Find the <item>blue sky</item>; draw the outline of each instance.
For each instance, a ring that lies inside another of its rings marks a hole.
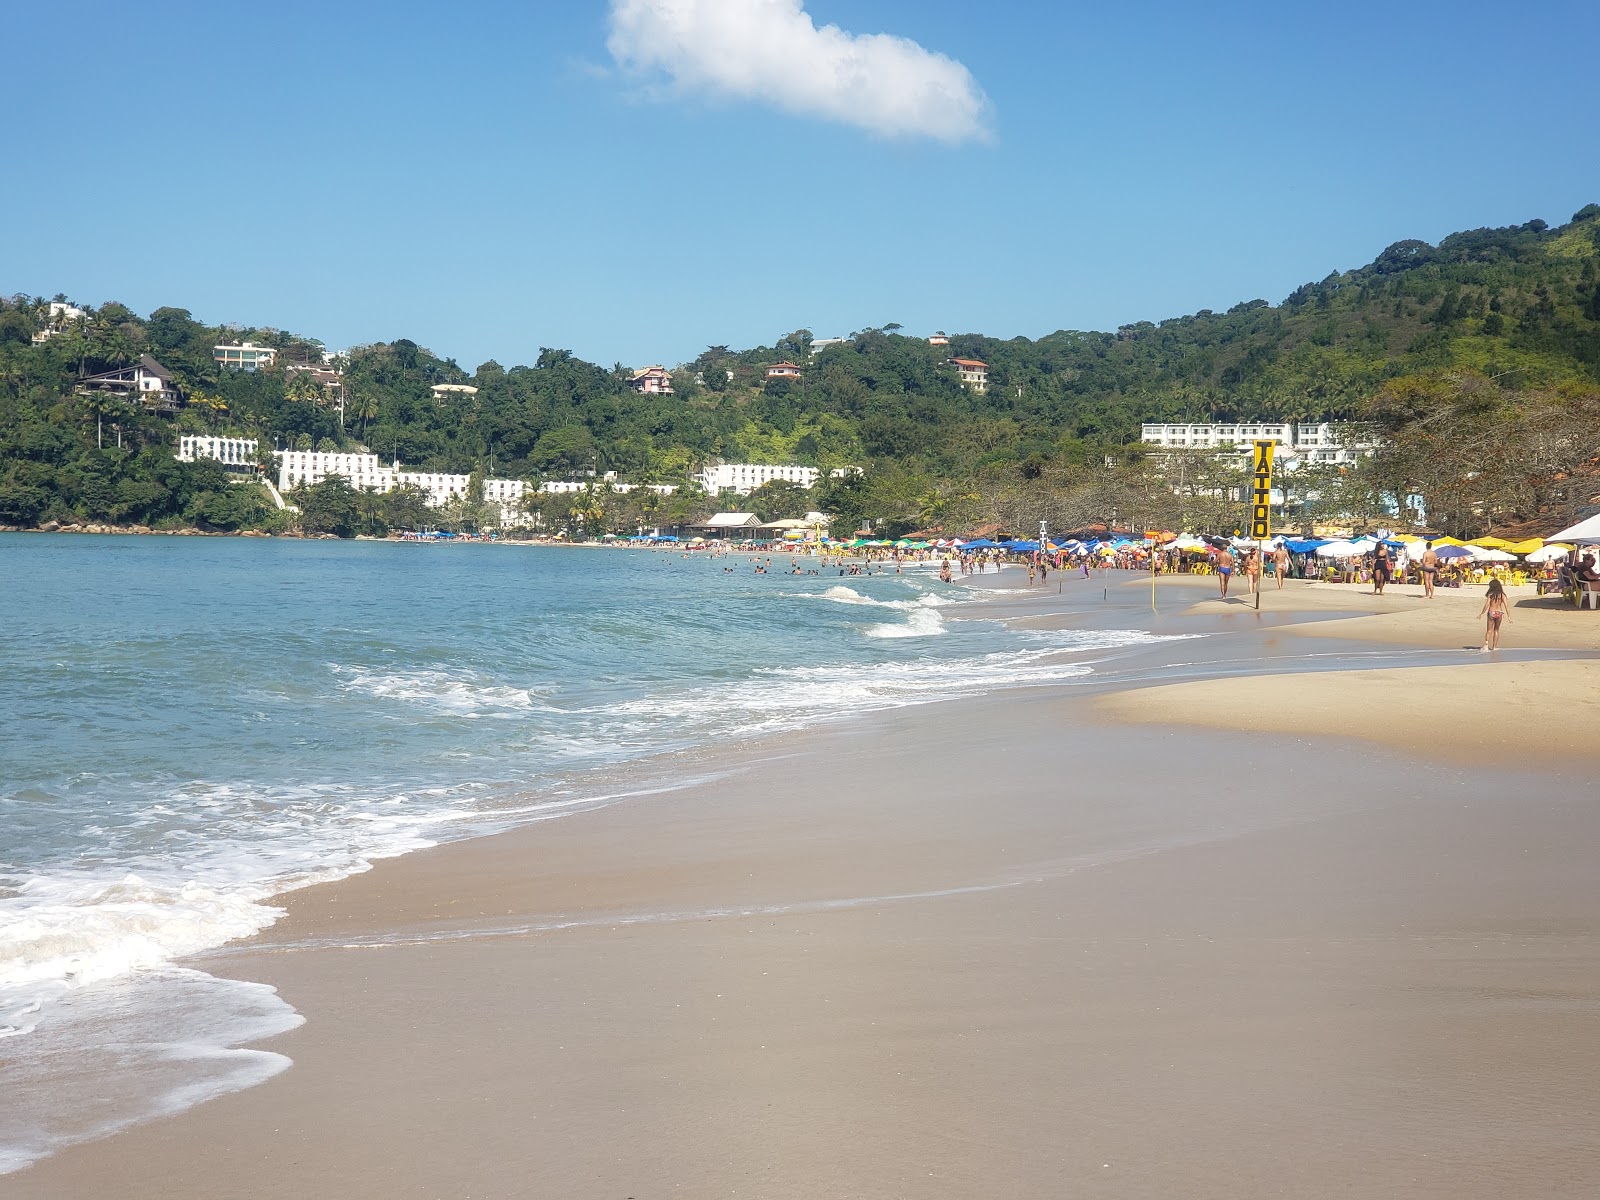
[[[0,291],[189,308],[203,321],[274,325],[342,346],[406,336],[464,364],[529,362],[547,345],[607,364],[686,361],[710,343],[758,345],[800,326],[826,337],[877,324],[1037,337],[1060,328],[1106,329],[1260,297],[1276,302],[1300,283],[1369,261],[1389,242],[1541,217],[1556,224],[1600,195],[1592,52],[1600,42],[1600,5],[1556,2],[1521,11],[1478,3],[1122,5],[874,0],[770,0],[633,0],[551,3],[217,5],[210,3],[18,5],[0,48],[15,114],[2,133]],[[831,95],[826,55],[842,44],[867,56],[866,81]],[[794,24],[807,18],[855,34],[889,33],[919,46],[826,42]],[[693,15],[681,45],[667,44],[661,19]]]

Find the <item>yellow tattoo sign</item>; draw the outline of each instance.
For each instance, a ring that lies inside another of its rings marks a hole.
[[[1254,441],[1252,496],[1250,537],[1258,541],[1264,541],[1271,537],[1271,512],[1272,466],[1275,442],[1267,440]]]

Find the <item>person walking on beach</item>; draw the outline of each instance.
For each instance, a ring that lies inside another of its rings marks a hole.
[[[1388,545],[1380,540],[1375,549],[1373,571],[1374,595],[1381,596],[1390,577],[1392,567]]]
[[[1420,567],[1421,579],[1424,591],[1424,597],[1430,599],[1434,598],[1434,586],[1438,568],[1439,559],[1433,549],[1433,543],[1429,540],[1425,545],[1425,549],[1420,561]]]
[[[1258,594],[1262,567],[1262,560],[1259,550],[1252,548],[1246,552],[1244,570],[1246,575],[1249,594],[1254,595]]]
[[[1486,635],[1481,650],[1487,652],[1498,649],[1500,628],[1503,623],[1509,623],[1509,600],[1499,579],[1490,582],[1480,616],[1486,616]]]
[[[1234,569],[1234,557],[1228,549],[1223,549],[1218,552],[1217,563],[1217,573],[1219,581],[1221,598],[1227,598],[1229,582]]]
[[[1279,544],[1273,552],[1273,560],[1277,589],[1281,590],[1289,572],[1290,556],[1286,546]]]

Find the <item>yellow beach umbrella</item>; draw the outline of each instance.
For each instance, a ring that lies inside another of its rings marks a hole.
[[[1540,549],[1544,543],[1542,538],[1530,538],[1517,541],[1509,541],[1502,547],[1511,553],[1522,556],[1532,553]]]

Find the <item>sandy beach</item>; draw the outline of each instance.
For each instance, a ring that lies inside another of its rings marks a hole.
[[[1212,581],[1161,579],[1151,612],[1148,581],[1115,571],[1024,591],[1011,571],[977,616],[1068,626],[1134,625],[1190,639],[1092,657],[1092,685],[1026,689],[875,714],[671,764],[686,785],[383,863],[367,874],[293,894],[278,926],[195,965],[277,987],[307,1023],[270,1043],[295,1065],[266,1084],[62,1153],[3,1181],[7,1198],[120,1197],[1170,1197],[1589,1197],[1599,1192],[1600,886],[1595,873],[1600,615],[1519,602],[1500,655],[1479,655],[1476,594],[1432,601],[1299,584],[1265,595],[1262,612],[1213,599]]]

